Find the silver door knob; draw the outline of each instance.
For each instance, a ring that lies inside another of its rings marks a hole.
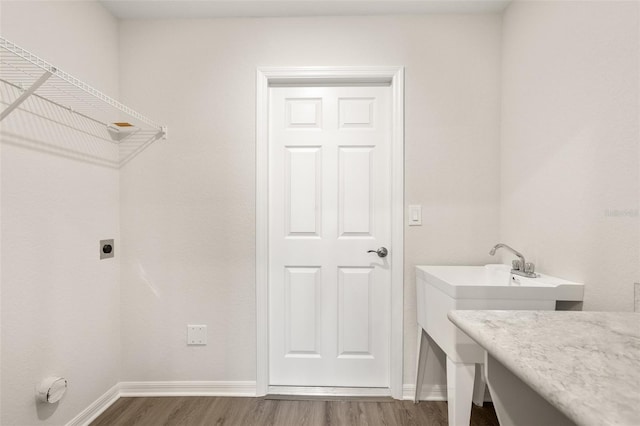
[[[381,247],[377,250],[368,250],[367,253],[377,253],[378,256],[382,258],[386,257],[388,255],[388,251],[385,247]]]

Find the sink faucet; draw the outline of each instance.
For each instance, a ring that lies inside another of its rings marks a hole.
[[[497,249],[503,248],[509,251],[519,258],[512,261],[512,266],[511,273],[514,274],[526,277],[534,278],[536,277],[535,270],[535,265],[530,262],[526,262],[524,257],[521,253],[507,245],[502,243],[498,243],[492,248],[489,253],[491,256],[495,255]]]

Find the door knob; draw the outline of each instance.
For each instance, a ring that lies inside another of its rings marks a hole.
[[[388,251],[385,247],[381,247],[377,250],[368,250],[367,253],[377,253],[378,256],[382,258],[386,257],[388,255]]]

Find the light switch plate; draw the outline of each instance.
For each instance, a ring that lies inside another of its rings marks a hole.
[[[422,216],[421,205],[409,205],[409,226],[421,226],[422,224]]]
[[[187,345],[207,345],[207,325],[187,325]]]

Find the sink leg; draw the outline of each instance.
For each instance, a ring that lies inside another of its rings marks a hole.
[[[470,422],[471,409],[473,389],[475,374],[475,364],[470,364],[456,363],[447,356],[447,363],[446,367],[447,377],[448,419],[448,426],[469,426]]]
[[[424,372],[427,360],[428,354],[428,339],[426,331],[420,326],[418,326],[418,330],[416,364],[416,383],[414,397],[414,403],[418,403],[423,384]]]
[[[473,397],[473,403],[478,406],[482,407],[484,402],[485,393],[486,387],[486,383],[483,364],[476,364],[475,369],[475,379]]]

